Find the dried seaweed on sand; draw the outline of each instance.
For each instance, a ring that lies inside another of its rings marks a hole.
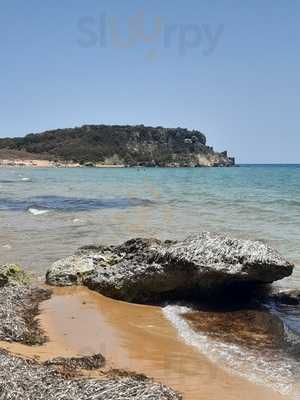
[[[36,361],[15,356],[4,350],[0,350],[0,400],[129,400],[178,400],[182,397],[169,388],[141,375],[112,370],[103,374],[102,379],[88,379],[83,377],[81,370],[101,369],[105,363],[104,357],[100,354],[83,357],[64,358],[60,357],[41,364]],[[37,318],[39,311],[40,302],[51,297],[51,291],[31,286],[27,283],[15,280],[16,274],[20,276],[20,270],[5,266],[0,268],[0,340],[15,341],[30,345],[43,343],[46,339],[39,326]],[[10,273],[13,272],[13,280]]]
[[[48,299],[51,295],[51,291],[45,289],[24,285],[7,285],[0,288],[0,340],[20,342],[32,345],[45,343],[46,338],[40,328],[36,318],[39,312],[39,303],[44,300]]]
[[[106,378],[100,380],[92,379],[65,379],[54,367],[39,364],[33,361],[25,360],[14,356],[4,351],[0,351],[0,400],[97,400],[180,400],[182,397],[172,390],[145,377],[133,374],[117,374],[114,376],[109,374]]]

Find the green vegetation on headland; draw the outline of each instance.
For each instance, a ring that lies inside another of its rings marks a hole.
[[[166,166],[170,167],[183,166],[231,166],[235,164],[234,158],[228,157],[227,152],[215,152],[213,148],[207,145],[205,135],[199,131],[180,128],[146,127],[142,125],[133,126],[107,125],[85,125],[80,127],[52,130],[37,134],[30,134],[22,138],[8,138],[0,139],[0,158],[26,158],[41,159],[62,162],[67,162],[91,165],[98,163],[105,165],[146,166],[152,167],[159,166]]]

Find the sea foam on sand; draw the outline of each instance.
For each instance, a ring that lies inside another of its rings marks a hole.
[[[284,395],[292,395],[292,399],[300,399],[299,393],[295,394],[293,370],[296,368],[291,360],[285,359],[280,355],[277,356],[273,354],[271,360],[267,355],[259,354],[255,350],[244,348],[235,344],[222,342],[222,341],[213,339],[202,332],[193,330],[183,316],[185,314],[193,311],[191,308],[179,306],[167,306],[162,309],[165,316],[176,328],[180,337],[184,340],[185,343],[194,347],[203,353],[207,358],[221,366],[234,372],[247,379],[259,384],[266,385]]]

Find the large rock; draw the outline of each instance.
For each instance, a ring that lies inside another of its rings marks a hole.
[[[294,267],[274,250],[260,242],[235,239],[223,235],[204,232],[198,235],[191,236],[181,242],[163,242],[153,239],[133,239],[119,246],[83,248],[73,257],[57,262],[48,270],[46,278],[49,284],[60,285],[83,284],[105,295],[121,300],[142,302],[151,301],[159,297],[179,294],[184,295],[191,291],[201,293],[218,290],[227,286],[242,283],[256,284],[261,283],[270,283],[290,275]]]

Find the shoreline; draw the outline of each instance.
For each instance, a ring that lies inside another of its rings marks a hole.
[[[12,168],[16,167],[25,168],[29,167],[32,168],[85,168],[89,167],[100,168],[125,168],[126,166],[122,164],[110,164],[94,163],[90,163],[93,165],[82,165],[78,163],[64,162],[62,161],[60,162],[48,160],[34,159],[2,159],[0,162],[0,168]]]
[[[212,226],[217,226],[219,231],[220,224],[237,231],[236,236],[246,239],[249,231],[249,238],[254,238],[255,232],[255,221],[260,220],[267,234],[261,233],[258,238],[261,242],[282,249],[285,257],[293,254],[292,263],[297,257],[297,218],[298,202],[292,195],[281,196],[281,191],[277,191],[273,197],[267,193],[263,196],[255,209],[251,210],[251,202],[257,198],[253,194],[251,198],[251,186],[245,191],[251,201],[247,202],[239,208],[240,197],[234,192],[234,203],[230,204],[230,210],[234,208],[234,213],[227,210],[226,197],[229,193],[224,189],[224,195],[213,201],[209,194],[204,193],[203,197],[196,198],[194,194],[201,193],[206,187],[201,188],[203,181],[197,176],[186,186],[182,185],[188,173],[179,174],[175,185],[167,186],[165,191],[161,190],[161,197],[157,196],[159,200],[157,206],[142,210],[143,224],[141,228],[134,223],[140,219],[139,209],[112,209],[87,213],[89,212],[64,213],[54,212],[45,218],[33,217],[25,212],[3,212],[3,225],[11,227],[2,240],[4,262],[16,260],[21,266],[26,264],[26,268],[34,269],[38,272],[44,270],[51,263],[56,260],[72,254],[74,250],[71,246],[76,248],[91,243],[99,243],[103,240],[105,244],[118,244],[122,241],[130,238],[123,235],[140,236],[146,235],[174,239],[175,235],[180,237],[181,232],[187,230],[192,232],[203,224],[207,230]],[[98,298],[94,301],[101,303],[97,314],[93,301],[86,305],[88,318],[96,321],[85,321],[83,316],[78,318],[76,306],[74,313],[66,314],[65,318],[66,331],[60,333],[58,339],[51,340],[52,351],[57,344],[56,356],[66,355],[73,356],[79,346],[70,343],[69,339],[73,337],[67,333],[72,329],[80,339],[80,333],[76,332],[76,320],[89,327],[90,331],[97,330],[105,335],[102,345],[107,348],[108,359],[110,363],[114,362],[114,368],[122,367],[122,362],[130,364],[130,369],[134,368],[135,362],[138,366],[137,371],[145,371],[150,376],[163,376],[172,388],[172,371],[167,375],[164,371],[160,371],[158,366],[164,364],[164,360],[160,362],[156,359],[144,357],[142,353],[137,361],[134,356],[135,350],[130,347],[134,345],[146,349],[152,341],[163,353],[168,347],[157,334],[156,326],[162,326],[162,322],[158,315],[152,309],[151,313],[144,310],[145,314],[149,316],[149,321],[153,321],[151,315],[155,314],[153,318],[154,323],[141,320],[145,327],[142,334],[143,338],[135,340],[135,335],[132,328],[128,329],[126,324],[131,324],[138,320],[134,315],[133,308],[127,304],[126,308],[122,308],[116,312],[116,316],[111,317],[111,311],[114,306]],[[30,171],[2,169],[3,204],[7,204],[11,207],[21,201],[34,201],[28,195],[35,196],[45,193],[50,195],[66,196],[66,198],[81,201],[81,192],[84,200],[86,197],[85,193],[94,193],[95,197],[101,199],[102,193],[112,193],[116,197],[125,193],[125,183],[117,177],[113,170],[108,174],[107,183],[98,181],[99,185],[94,184],[94,173],[91,173],[92,179],[87,183],[86,175],[90,176],[89,171],[79,171],[75,174],[68,174],[72,179],[61,179],[60,171],[46,169],[38,171],[29,166]],[[270,391],[257,385],[253,389],[248,382],[238,378],[233,379],[229,369],[226,373],[225,378],[215,379],[215,369],[219,369],[220,363],[208,364],[206,358],[198,354],[202,351],[210,359],[214,360],[218,357],[211,357],[207,352],[200,342],[197,354],[189,356],[189,350],[183,353],[188,355],[189,360],[171,356],[171,352],[166,356],[172,358],[168,365],[179,364],[186,362],[193,367],[186,366],[194,372],[178,372],[184,375],[183,381],[178,380],[178,384],[185,390],[185,379],[194,380],[194,374],[198,374],[198,370],[201,370],[201,376],[195,386],[199,386],[208,397],[219,398],[220,385],[229,400],[245,397],[241,389],[241,385],[247,385],[251,394],[259,398],[265,398],[270,395]],[[292,284],[299,289],[299,267],[296,267],[292,276],[274,284],[282,289],[290,289]],[[137,190],[137,195],[142,198],[149,185],[152,185],[152,175],[150,182],[141,187],[141,176],[133,179],[132,189]],[[284,217],[285,229],[279,231],[281,218],[271,223],[271,217],[285,209],[289,211]],[[35,348],[32,356],[51,357],[50,347]],[[56,333],[59,329],[60,323],[55,315],[48,320],[48,329],[52,328]],[[157,181],[153,179],[158,190],[163,188],[166,180],[163,174],[158,174]],[[180,331],[179,327],[177,330],[166,329],[168,339],[175,342],[176,334]],[[116,333],[117,341],[111,351],[109,350],[113,344],[107,343],[113,335],[106,334],[107,331]],[[97,325],[99,318],[99,314],[103,315],[105,327]],[[69,296],[66,292],[59,297],[64,304]],[[168,215],[169,210],[163,201],[170,201],[170,208],[174,214]],[[117,354],[125,354],[125,361],[119,362]],[[74,303],[80,294],[72,289]],[[186,336],[182,335],[183,341],[187,338],[186,343],[191,343],[188,331]],[[178,341],[172,346],[175,352],[180,347]],[[127,322],[122,320],[122,309],[127,317]],[[18,184],[21,180],[27,180],[33,183]],[[212,214],[213,210],[221,210],[215,217]],[[57,303],[54,308],[57,313],[61,311]],[[276,196],[280,201],[280,206],[277,210]],[[236,171],[239,179],[246,176]],[[266,396],[262,396],[261,389],[267,392]],[[232,224],[235,212],[239,214]],[[72,309],[72,305],[68,303],[65,308]],[[260,379],[260,383],[264,386],[267,382]],[[269,209],[268,214],[264,214],[265,207]],[[213,371],[204,378],[203,378],[207,371]],[[208,186],[215,187],[212,183],[208,181]],[[215,386],[206,390],[206,385]],[[194,357],[199,361],[191,363]],[[40,350],[44,351],[44,355],[39,355]],[[200,213],[204,203],[206,208]],[[247,218],[248,222],[243,224],[243,220]],[[88,344],[90,339],[86,339],[84,343]],[[236,382],[234,390],[230,387]],[[45,314],[43,312],[40,318],[44,318]],[[224,199],[224,210],[221,204]],[[238,373],[245,370],[241,367]],[[223,219],[216,220],[221,215]],[[90,295],[84,292],[84,297]],[[155,229],[160,232],[157,236]],[[75,181],[74,176],[80,178]],[[223,383],[226,378],[227,385]],[[203,379],[208,382],[203,384]],[[217,173],[217,181],[220,177]],[[278,238],[277,232],[281,232]],[[278,190],[282,187],[277,185]],[[56,258],[52,261],[51,256]],[[183,193],[179,192],[181,187]],[[297,322],[299,327],[299,316]],[[32,175],[32,180],[28,177]],[[46,178],[43,182],[41,178]],[[82,335],[84,339],[85,331]],[[234,371],[237,364],[235,362]],[[46,351],[50,352],[47,356]],[[60,200],[64,200],[63,196]]]
[[[226,167],[224,168],[238,167],[238,165],[232,165],[214,164],[207,162],[203,162],[203,164],[189,164],[181,165],[178,163],[174,163],[162,165],[149,165],[148,163],[144,165],[135,165],[115,164],[111,164],[95,162],[87,162],[84,164],[77,163],[75,162],[55,161],[39,159],[0,159],[0,168],[16,168],[14,167],[23,168],[89,168],[173,168],[215,168]]]
[[[241,398],[245,400],[250,400],[254,397],[258,400],[281,400],[289,398],[279,394],[268,388],[251,382],[234,374],[229,373],[217,365],[212,363],[203,355],[191,346],[187,345],[180,339],[176,330],[164,316],[161,307],[145,306],[126,303],[107,298],[86,288],[79,287],[65,288],[51,288],[53,294],[51,298],[41,303],[39,320],[41,326],[50,340],[41,347],[32,347],[16,343],[0,342],[0,347],[23,357],[44,361],[57,357],[65,357],[84,356],[100,353],[106,357],[108,368],[116,368],[144,374],[182,393],[185,400],[198,400],[201,392],[201,398],[210,398],[226,400]],[[103,370],[93,371],[93,376],[99,377],[103,374]]]

